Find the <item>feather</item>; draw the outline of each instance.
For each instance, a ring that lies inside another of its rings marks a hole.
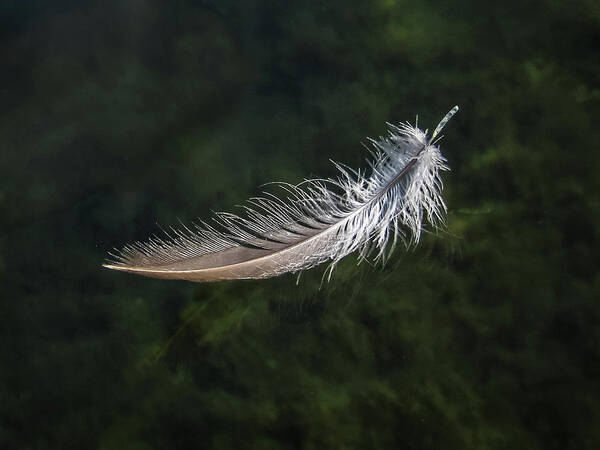
[[[233,279],[261,279],[310,268],[325,262],[330,262],[329,273],[343,257],[358,250],[360,260],[372,257],[375,262],[385,260],[400,238],[407,246],[418,243],[424,218],[434,226],[442,226],[446,209],[441,193],[443,187],[439,171],[449,170],[437,144],[441,130],[458,109],[457,105],[443,119],[429,138],[427,132],[409,124],[388,125],[388,135],[369,142],[373,144],[369,161],[370,172],[356,171],[338,163],[333,163],[340,173],[338,178],[307,180],[297,185],[277,183],[287,194],[282,200],[271,193],[248,200],[243,216],[227,213],[215,213],[212,225],[204,222],[167,233],[165,238],[152,237],[147,241],[125,245],[104,267],[151,277],[167,279],[180,279],[200,282]]]

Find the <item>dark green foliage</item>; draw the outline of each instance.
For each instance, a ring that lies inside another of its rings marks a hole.
[[[6,2],[0,9],[0,279],[2,283],[0,343],[0,448],[84,448],[120,449],[215,448],[600,449],[600,208],[600,127],[600,61],[595,43],[600,41],[600,10],[593,0],[570,2],[414,2],[383,0],[353,4],[347,2],[203,1],[154,2],[150,1]],[[102,271],[99,265],[111,247],[144,238],[165,226],[207,217],[210,209],[225,210],[257,193],[261,183],[332,174],[329,157],[359,168],[365,155],[358,142],[385,132],[383,123],[414,119],[431,128],[454,103],[462,108],[446,129],[442,147],[453,170],[446,177],[449,230],[428,236],[414,251],[398,250],[384,269],[346,259],[321,288],[321,270],[276,279],[199,285],[158,281]]]

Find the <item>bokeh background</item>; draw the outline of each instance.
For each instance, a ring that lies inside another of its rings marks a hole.
[[[470,1],[224,0],[185,1],[1,0],[0,13],[0,448],[197,449],[201,448],[306,449],[397,448],[420,449],[600,449],[600,151],[600,4],[595,0]],[[366,137],[385,134],[385,122],[418,121],[431,129],[455,103],[462,109],[447,126],[441,146],[453,170],[444,175],[449,212],[446,231],[428,234],[415,250],[398,249],[384,268],[360,264],[350,256],[335,271],[331,282],[320,287],[323,268],[279,279],[202,284],[151,280],[100,269],[107,251],[179,223],[209,217],[211,210],[228,210],[261,191],[260,184],[335,174],[329,159],[364,168]]]

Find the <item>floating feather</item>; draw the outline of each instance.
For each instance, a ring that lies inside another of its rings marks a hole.
[[[181,279],[200,282],[233,279],[261,279],[306,269],[330,261],[329,273],[341,259],[356,250],[361,260],[372,256],[375,261],[384,261],[399,239],[410,245],[419,241],[424,218],[434,226],[442,225],[446,207],[441,194],[443,185],[438,172],[449,169],[437,145],[441,129],[459,109],[456,105],[443,119],[429,138],[427,132],[407,123],[396,126],[389,124],[388,136],[369,141],[373,144],[369,175],[334,162],[340,174],[336,179],[308,180],[298,185],[278,183],[288,194],[283,200],[270,193],[249,200],[243,216],[227,213],[216,213],[212,225],[205,222],[180,230],[173,230],[163,239],[157,237],[125,246],[104,267],[151,277],[167,279]]]

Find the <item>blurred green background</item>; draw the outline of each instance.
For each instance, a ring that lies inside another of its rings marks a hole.
[[[296,0],[90,1],[1,0],[0,17],[0,448],[196,449],[200,448],[307,449],[397,448],[420,449],[600,449],[600,151],[600,5],[597,0],[455,1],[378,0],[365,2]],[[305,273],[297,286],[294,275],[268,280],[197,284],[146,279],[100,269],[107,251],[158,232],[159,228],[208,217],[211,210],[227,210],[260,192],[262,183],[334,175],[329,159],[364,168],[366,137],[385,134],[385,122],[415,121],[431,129],[455,103],[462,109],[446,127],[441,145],[453,171],[444,175],[449,210],[447,231],[427,236],[416,250],[398,249],[386,267],[370,267],[349,256],[335,271],[332,281],[320,288],[322,267]]]

